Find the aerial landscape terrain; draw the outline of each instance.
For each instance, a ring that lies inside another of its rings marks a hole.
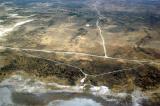
[[[0,106],[160,106],[160,0],[0,0]]]

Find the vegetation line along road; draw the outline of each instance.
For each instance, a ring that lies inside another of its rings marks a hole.
[[[83,83],[84,83],[84,81],[87,77],[89,74],[85,73],[82,69],[76,66],[69,64],[64,63],[62,62],[49,59],[44,58],[39,56],[32,55],[28,53],[24,53],[27,54],[28,57],[30,57],[42,59],[46,60],[60,64],[74,68],[79,70],[84,76],[84,78],[82,78],[80,82]]]
[[[92,77],[96,77],[106,75],[117,73],[125,71],[127,71],[135,69],[140,67],[144,64],[141,64],[136,67],[123,69],[119,70],[115,70],[111,72],[108,72],[100,74],[94,74],[96,75],[92,74],[88,74],[84,72],[81,68],[73,65],[64,63],[62,62],[49,59],[44,58],[39,56],[32,55],[28,53],[26,53],[28,57],[30,57],[42,59],[46,60],[60,64],[61,64],[74,68],[79,70],[84,76],[85,77],[81,79],[80,82],[83,83],[84,83],[85,79],[87,79],[88,76]]]
[[[88,56],[97,58],[101,58],[115,60],[120,60],[124,61],[133,62],[141,64],[141,63],[156,64],[160,64],[160,62],[155,62],[151,60],[139,60],[127,59],[121,58],[107,57],[102,56],[98,55],[88,54],[86,53],[72,52],[67,51],[69,52],[58,51],[52,50],[47,50],[33,49],[18,48],[9,47],[1,46],[0,47],[1,51],[3,49],[8,49],[20,51],[30,51],[37,52],[52,53],[60,54],[73,55],[74,54],[84,56]]]

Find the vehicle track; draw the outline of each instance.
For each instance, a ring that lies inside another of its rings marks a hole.
[[[56,61],[51,59],[47,59],[43,57],[32,55],[28,53],[24,53],[29,57],[30,57],[42,59],[46,60],[60,64],[61,64],[74,68],[79,70],[84,76],[85,77],[81,79],[80,82],[81,83],[83,84],[87,78],[88,77],[97,77],[101,76],[108,75],[121,72],[126,71],[132,70],[138,68],[142,66],[144,64],[141,64],[136,67],[132,68],[128,68],[119,70],[115,70],[113,71],[100,74],[97,74],[93,75],[95,74],[90,74],[86,73],[79,67],[69,64],[64,63],[59,61]]]
[[[37,52],[52,53],[60,54],[71,55],[75,55],[88,56],[98,58],[108,59],[113,60],[119,60],[131,62],[140,63],[156,64],[160,64],[160,62],[155,62],[151,60],[142,60],[128,59],[120,58],[108,57],[97,55],[85,53],[77,52],[73,52],[65,51],[67,52],[63,51],[50,50],[46,50],[42,49],[44,50],[36,49],[30,49],[20,48],[16,48],[10,47],[0,46],[0,50],[7,49],[21,51],[28,51]]]
[[[102,18],[103,20],[104,16],[100,14],[102,13],[98,10],[97,5],[97,0],[94,6],[96,11],[98,15],[98,18],[96,22],[97,29],[99,30],[99,34],[101,38],[102,42],[102,44],[104,52],[104,57],[108,58],[106,57],[108,57],[107,53],[105,40],[103,35],[102,32],[101,28],[99,24]]]

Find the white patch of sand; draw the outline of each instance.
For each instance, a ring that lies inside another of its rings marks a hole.
[[[38,80],[27,78],[20,75],[14,75],[9,78],[4,80],[0,83],[0,86],[11,86],[15,91],[20,92],[38,93],[44,93],[49,91],[58,92],[72,92],[83,93],[86,86],[85,84],[82,86],[78,85],[74,86],[65,85],[61,85],[57,83],[45,83]],[[123,98],[128,97],[126,96],[131,95],[132,99],[132,102],[133,106],[141,106],[140,104],[143,99],[147,99],[148,98],[144,96],[142,92],[138,91],[138,90],[133,92],[132,94],[122,93],[113,93],[108,87],[104,86],[95,86],[91,85],[91,87],[89,89],[89,93],[94,94],[92,95],[100,96],[106,100],[107,101],[116,101],[116,99],[113,99],[107,98],[107,94],[109,97],[109,95],[111,96]],[[59,88],[59,90],[53,90],[48,88],[48,86],[51,86]],[[0,98],[2,101],[3,99]],[[7,90],[6,92],[8,92]]]
[[[0,23],[4,22],[4,20],[0,20]]]
[[[111,92],[109,88],[105,86],[92,86],[90,89],[91,92],[95,95],[104,95],[112,93]]]
[[[19,15],[18,14],[7,14],[11,17],[15,17]]]
[[[16,27],[17,27],[30,22],[34,20],[32,19],[28,20],[27,20],[20,22],[17,23],[13,26]]]
[[[61,91],[72,92],[83,92],[86,85],[85,84],[81,86],[81,85],[72,86],[66,85],[62,85],[55,83],[44,83],[38,80],[34,80],[29,78],[24,78],[23,76],[19,75],[14,75],[10,77],[11,78],[6,79],[0,83],[0,86],[12,86],[16,91],[21,92],[46,92],[50,90],[47,86],[51,86],[59,88]],[[93,94],[98,95],[102,95],[109,94],[110,92],[109,88],[105,86],[91,86],[90,91]]]
[[[88,75],[86,74],[85,73],[85,77],[80,80],[80,83],[83,84],[84,84],[85,80],[86,80]]]
[[[46,92],[45,84],[42,82],[34,80],[27,78],[27,79],[19,75],[14,75],[9,78],[5,80],[0,83],[0,86],[11,86],[13,87],[15,91],[22,92],[31,92],[29,93],[36,92]]]
[[[90,27],[90,24],[86,24],[86,27]]]

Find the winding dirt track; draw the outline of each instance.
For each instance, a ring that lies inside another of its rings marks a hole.
[[[0,28],[0,37],[2,37],[9,33],[10,32],[11,32],[16,28],[21,26],[27,23],[34,21],[33,19],[29,19],[31,20],[27,20],[16,23],[16,24],[9,28]]]
[[[106,44],[104,38],[104,36],[103,36],[101,28],[99,24],[101,19],[105,17],[104,16],[100,14],[102,13],[98,10],[96,2],[94,6],[96,11],[98,15],[98,18],[96,22],[97,29],[99,30],[99,34],[101,38],[102,42],[102,44],[104,52],[104,56],[107,58],[108,57],[106,48]]]
[[[107,52],[105,45],[105,41],[103,36],[102,33],[101,26],[100,28],[99,23],[100,19],[98,19],[96,23],[96,25],[99,31],[100,36],[102,40],[103,50],[104,48],[104,54],[106,58],[108,57]]]
[[[112,74],[121,72],[125,71],[129,70],[127,71],[134,69],[135,69],[142,66],[144,64],[141,64],[136,67],[123,69],[119,70],[115,70],[113,71],[100,74],[95,74],[97,75],[85,73],[81,68],[70,64],[68,64],[61,62],[49,59],[44,58],[39,56],[32,55],[28,53],[26,53],[28,57],[32,57],[46,60],[60,64],[61,64],[74,68],[79,70],[84,76],[84,78],[82,78],[80,82],[83,83],[85,79],[87,79],[88,76],[93,77],[99,77],[100,76]]]

